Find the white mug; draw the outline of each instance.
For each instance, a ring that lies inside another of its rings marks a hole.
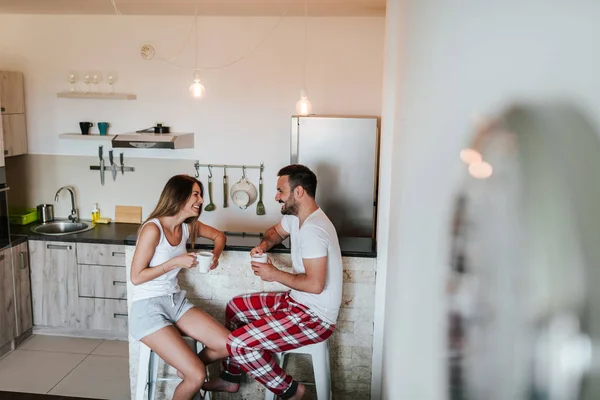
[[[261,254],[256,254],[251,257],[252,261],[256,262],[267,263],[267,253],[263,253]]]
[[[213,253],[211,252],[206,251],[202,251],[196,254],[196,258],[198,263],[198,272],[203,273],[208,273],[213,257]]]

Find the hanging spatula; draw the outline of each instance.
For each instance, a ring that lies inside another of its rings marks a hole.
[[[263,180],[262,176],[263,168],[263,163],[261,162],[260,170],[259,187],[259,200],[257,204],[257,208],[256,211],[257,215],[264,215],[266,214],[265,207],[262,200],[263,194]]]
[[[212,202],[212,167],[210,166],[207,168],[209,169],[208,184],[208,191],[209,203],[205,208],[204,210],[208,212],[210,211],[214,211],[216,209],[216,205]]]

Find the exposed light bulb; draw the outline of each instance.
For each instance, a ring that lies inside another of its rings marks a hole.
[[[189,90],[191,95],[195,98],[200,98],[204,96],[205,94],[205,90],[204,86],[200,83],[199,72],[195,70],[194,77],[194,81],[191,86],[190,84]]]
[[[301,90],[301,96],[299,101],[297,102],[296,107],[296,111],[298,115],[309,115],[311,112],[311,105],[310,101],[308,101],[305,90]]]
[[[493,170],[492,166],[488,163],[484,161],[473,163],[468,167],[469,174],[473,177],[477,179],[485,179],[489,178],[492,174]]]
[[[477,151],[473,149],[468,148],[464,148],[466,149],[461,150],[460,155],[461,160],[467,164],[469,164],[478,163],[482,161],[482,155]]]

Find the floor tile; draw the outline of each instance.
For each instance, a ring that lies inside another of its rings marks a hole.
[[[51,389],[83,360],[87,356],[80,354],[70,354],[40,351],[16,350],[0,361],[0,390],[5,391],[11,391],[37,393],[46,393]]]
[[[129,370],[128,359],[121,357],[114,357],[90,355],[80,364],[52,390],[48,393],[52,395],[57,395],[99,398],[113,400],[130,399]]]
[[[102,344],[95,349],[91,354],[94,355],[98,355],[111,356],[122,357],[129,358],[129,342],[125,341],[105,340]]]
[[[20,392],[14,392],[0,391],[0,399],[5,400],[67,400],[84,400],[84,398],[60,396],[52,396],[45,394],[24,393]],[[91,398],[85,398],[87,400]]]
[[[88,339],[58,336],[40,335],[36,335],[23,344],[19,348],[23,350],[39,350],[44,351],[68,353],[85,354],[89,354],[101,344],[103,340],[93,339]]]

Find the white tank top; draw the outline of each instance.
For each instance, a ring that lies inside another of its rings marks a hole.
[[[178,282],[177,276],[181,268],[176,268],[152,280],[132,287],[132,302],[139,300],[178,293],[180,289]],[[160,239],[153,256],[149,264],[150,268],[156,267],[177,256],[187,253],[186,245],[189,235],[187,224],[182,224],[182,235],[181,242],[175,246],[172,246],[167,239],[159,220],[154,218],[145,223],[153,223],[157,225],[160,231]]]

